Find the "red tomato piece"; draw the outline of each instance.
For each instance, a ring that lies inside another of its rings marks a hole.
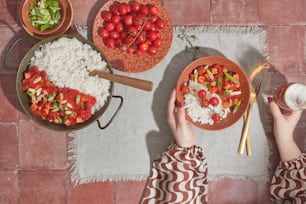
[[[212,115],[213,122],[214,121],[216,123],[220,121],[221,119],[220,115],[219,115],[215,113]]]
[[[205,98],[207,93],[206,94],[206,90],[202,89],[198,91],[198,96],[200,99]]]
[[[186,94],[190,93],[190,88],[188,86],[184,85],[183,86],[182,84],[181,89],[182,94]]]
[[[205,98],[202,98],[201,101],[201,105],[203,108],[207,108],[209,105],[209,100]]]
[[[217,97],[213,97],[209,99],[209,104],[214,105],[212,106],[217,106],[219,103],[219,99]]]

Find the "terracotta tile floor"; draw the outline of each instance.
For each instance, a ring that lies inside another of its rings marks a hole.
[[[0,199],[0,204],[9,204],[20,203],[24,204],[49,203],[59,204],[63,203],[76,204],[80,203],[101,204],[133,204],[138,203],[145,181],[109,182],[86,184],[75,187],[70,183],[69,167],[66,150],[67,142],[66,134],[50,131],[36,126],[22,111],[17,99],[15,88],[15,71],[12,69],[6,70],[1,62],[0,69]],[[261,25],[267,32],[268,55],[270,55],[270,61],[289,81],[306,82],[306,0],[188,0],[161,0],[163,4],[169,12],[174,25]],[[209,182],[210,203],[215,204],[239,203],[256,204],[269,204],[268,191],[269,187],[267,183],[224,178],[213,182]],[[1,7],[0,12],[0,50],[2,62],[6,50],[16,37],[26,35],[20,26],[18,20],[19,0],[0,0]],[[72,0],[74,8],[75,17],[73,22],[79,24],[91,24],[96,10],[106,1],[88,0]],[[20,42],[19,46],[14,50],[9,62],[10,67],[17,66],[24,53],[31,47],[25,42]],[[302,149],[306,133],[306,118],[304,113],[296,132],[296,137]],[[274,168],[279,159],[276,150],[270,159]]]

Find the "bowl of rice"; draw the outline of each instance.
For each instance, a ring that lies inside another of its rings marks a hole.
[[[248,106],[250,95],[250,84],[247,76],[243,69],[234,62],[224,57],[216,56],[211,56],[198,59],[194,61],[185,68],[179,77],[176,88],[176,93],[177,101],[183,102],[186,112],[186,119],[201,129],[210,130],[220,130],[229,127],[237,122],[242,117]]]
[[[28,51],[24,57],[18,69],[16,85],[18,98],[23,109],[32,120],[42,126],[54,130],[65,131],[76,130],[85,127],[98,119],[104,113],[108,106],[112,97],[113,89],[113,82],[95,76],[89,76],[89,72],[93,70],[112,72],[111,68],[107,59],[94,44],[80,36],[70,35],[60,35],[47,38],[39,42]]]

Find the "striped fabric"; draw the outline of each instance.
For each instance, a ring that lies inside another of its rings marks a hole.
[[[208,192],[207,181],[207,162],[203,155],[203,151],[200,147],[182,148],[175,144],[171,144],[166,152],[162,153],[153,163],[152,169],[142,196],[141,204],[183,204],[196,204],[200,203],[203,204],[207,203],[207,196]]]
[[[306,152],[298,158],[294,160],[283,162],[281,162],[277,168],[273,177],[271,183],[270,191],[272,200],[278,203],[283,203],[281,202],[287,200],[293,204],[306,204]]]

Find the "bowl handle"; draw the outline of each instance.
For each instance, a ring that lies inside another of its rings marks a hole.
[[[16,71],[18,70],[18,66],[17,68],[15,67],[11,67],[7,62],[8,58],[11,53],[13,49],[20,41],[25,40],[26,40],[32,47],[33,43],[29,38],[21,36],[22,37],[19,37],[11,44],[7,50],[3,59],[3,64],[5,69],[12,71]]]
[[[119,104],[117,109],[114,113],[110,120],[103,126],[101,124],[99,120],[97,120],[98,126],[100,129],[104,129],[108,127],[111,123],[117,114],[118,112],[121,108],[123,104],[123,97],[121,96],[114,95],[111,97],[120,99],[120,104]]]

